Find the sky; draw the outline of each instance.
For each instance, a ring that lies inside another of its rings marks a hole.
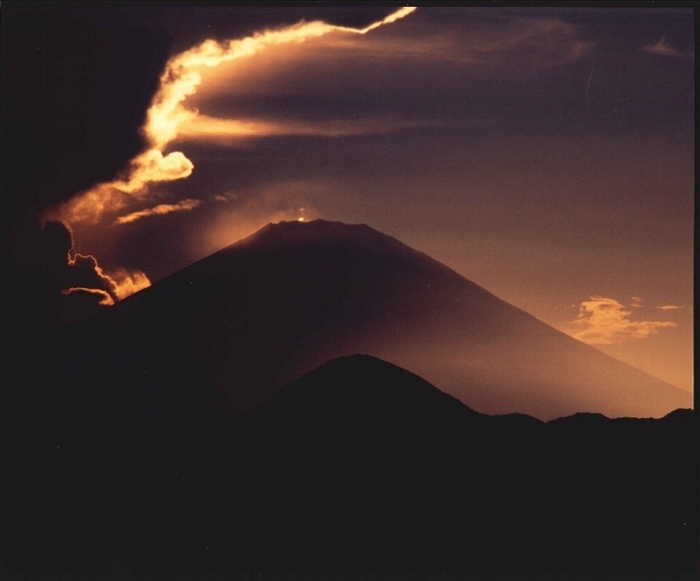
[[[45,262],[48,248],[60,249],[51,260],[62,281],[61,296],[106,307],[274,221],[321,219],[367,224],[431,256],[491,292],[554,327],[681,388],[692,390],[693,340],[694,121],[694,12],[688,8],[495,7],[265,8],[93,4],[89,6],[37,4],[31,8],[3,2],[3,133],[8,136],[4,158],[18,160],[10,166],[5,224],[14,265]]]

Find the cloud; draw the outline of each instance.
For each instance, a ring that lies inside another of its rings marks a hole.
[[[141,210],[116,218],[115,224],[126,224],[147,217],[157,215],[163,215],[176,212],[188,211],[198,207],[203,202],[200,200],[188,198],[175,204],[161,204],[154,207]]]
[[[681,58],[694,58],[694,51],[689,51],[681,50],[674,48],[666,38],[667,37],[662,36],[657,43],[644,46],[642,50],[649,53],[668,57]]]
[[[81,294],[89,296],[92,299],[97,298],[97,305],[102,306],[110,306],[114,305],[114,301],[110,294],[103,290],[94,288],[74,287],[69,288],[61,291],[61,295],[69,296],[77,294]]]
[[[77,223],[82,222],[97,223],[104,214],[115,213],[125,207],[129,202],[127,194],[118,188],[116,183],[108,183],[104,184],[97,184],[87,191],[80,193],[67,201],[46,210],[42,217],[46,221],[58,221],[66,223]]]
[[[627,339],[642,339],[656,333],[658,329],[676,327],[676,323],[656,321],[633,321],[629,318],[632,313],[621,303],[614,299],[600,296],[592,296],[589,300],[581,303],[578,316],[572,323],[584,328],[572,336],[588,344],[610,344],[619,343]]]
[[[534,67],[548,67],[559,66],[582,58],[594,47],[595,43],[579,38],[577,28],[570,23],[554,18],[502,17],[493,12],[473,13],[466,26],[462,19],[455,19],[454,25],[445,24],[441,14],[437,13],[440,22],[437,28],[432,28],[428,11],[421,22],[421,30],[411,30],[411,41],[407,43],[405,37],[378,36],[359,44],[352,37],[329,36],[319,41],[328,48],[351,48],[371,53],[373,59],[424,58],[478,65],[502,66],[511,63],[525,63]]]
[[[222,63],[251,56],[270,47],[303,42],[335,31],[363,35],[383,25],[391,23],[412,13],[416,8],[403,7],[381,20],[361,29],[332,25],[321,21],[303,22],[276,30],[268,30],[243,38],[219,42],[208,40],[171,58],[161,75],[159,87],[146,114],[146,121],[141,131],[148,143],[148,149],[133,159],[121,177],[110,182],[98,184],[58,207],[50,209],[45,218],[60,219],[70,223],[83,221],[97,223],[108,213],[120,210],[132,201],[148,200],[150,183],[183,179],[192,174],[193,164],[182,152],[176,151],[164,154],[165,148],[178,137],[182,125],[191,122],[197,115],[197,111],[185,108],[183,104],[188,97],[196,93],[202,81],[201,70],[218,66]],[[117,224],[125,222],[117,220]]]
[[[311,136],[334,137],[384,133],[402,128],[419,126],[417,122],[375,119],[355,120],[298,121],[264,121],[216,118],[204,115],[199,115],[183,125],[180,129],[179,138],[186,140],[229,142],[242,139],[256,137],[283,136]]]
[[[98,299],[97,304],[101,306],[109,306],[150,285],[150,281],[144,272],[134,270],[118,269],[114,271],[104,271],[94,256],[75,253],[71,228],[62,222],[49,222],[44,227],[45,244],[47,251],[45,265],[49,267],[53,277],[63,296],[70,297],[76,293],[91,295],[80,299],[84,304],[90,299]]]
[[[67,280],[64,284],[70,283],[69,287],[88,288],[94,288],[102,290],[112,295],[114,285],[112,279],[102,270],[94,256],[90,255],[75,254],[68,257],[68,270],[67,270],[69,281]]]
[[[371,24],[364,28],[357,31],[361,34],[365,34],[370,31],[375,29],[383,25],[392,23],[414,12],[417,9],[414,7],[404,7],[389,15],[380,21]]]
[[[218,194],[214,196],[214,200],[219,202],[226,203],[238,200],[240,197],[238,193],[232,192],[226,192],[223,194]]]
[[[123,269],[105,271],[94,256],[75,253],[72,229],[64,222],[47,222],[42,225],[37,222],[26,225],[21,238],[21,248],[14,248],[13,268],[22,273],[23,280],[31,282],[31,292],[24,292],[24,309],[31,312],[32,320],[37,324],[50,326],[68,324],[94,314],[138,291],[151,285],[146,274],[138,270],[130,271]]]
[[[685,308],[683,306],[671,305],[664,305],[662,306],[658,306],[656,307],[657,309],[666,311],[667,310],[676,310]]]
[[[71,324],[87,317],[95,315],[114,304],[114,301],[110,294],[105,291],[92,288],[72,287],[61,291],[61,296],[60,309],[58,314],[57,323],[62,326]]]
[[[150,281],[145,273],[137,270],[129,272],[125,268],[107,272],[102,269],[93,255],[86,255],[76,254],[68,259],[69,274],[67,278],[72,282],[78,281],[84,284],[72,284],[68,287],[97,289],[105,292],[116,302],[150,285]]]
[[[515,59],[524,59],[530,66],[547,67],[559,66],[579,59],[588,53],[595,43],[576,38],[576,28],[569,23],[553,18],[509,18],[506,26],[497,28],[497,33],[492,32],[487,28],[477,32],[461,55],[462,60],[471,60],[476,63],[487,64],[504,64]]]
[[[110,271],[110,277],[113,283],[113,293],[121,300],[139,291],[152,286],[149,279],[141,270],[130,271],[122,268]]]

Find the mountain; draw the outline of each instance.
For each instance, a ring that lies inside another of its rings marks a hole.
[[[412,373],[364,354],[334,359],[285,387],[251,413],[208,416],[202,422],[182,417],[108,422],[97,420],[50,430],[51,439],[42,449],[7,456],[3,513],[4,553],[9,570],[18,579],[111,578],[160,579],[324,579],[331,578],[414,579],[513,579],[680,580],[697,578],[698,425],[693,411],[679,410],[660,419],[610,419],[598,414],[578,414],[546,423],[523,415],[486,416],[469,408]],[[110,573],[110,563],[125,576]]]
[[[496,578],[522,578],[526,571],[547,579],[547,571],[568,573],[567,578],[600,579],[614,571],[622,578],[669,579],[696,566],[697,496],[697,424],[692,410],[679,410],[661,419],[610,419],[598,414],[580,414],[544,423],[523,415],[486,416],[470,409],[409,372],[366,355],[334,359],[283,389],[253,413],[249,437],[255,450],[251,502],[253,506],[248,530],[270,540],[281,529],[280,545],[295,557],[306,554],[349,567],[359,559],[390,570],[463,571],[479,574],[489,571]]]
[[[60,335],[59,346],[45,372],[63,375],[68,383],[102,387],[96,393],[109,395],[108,414],[119,408],[130,412],[163,413],[166,407],[183,410],[212,407],[241,411],[254,409],[282,386],[335,357],[367,352],[415,373],[476,410],[488,414],[525,413],[545,420],[588,411],[610,416],[660,417],[676,408],[691,407],[691,395],[612,358],[544,324],[425,255],[367,226],[319,221],[274,224],[186,268],[116,305],[103,315],[81,322]]]

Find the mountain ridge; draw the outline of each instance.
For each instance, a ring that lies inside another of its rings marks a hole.
[[[600,412],[610,416],[659,416],[690,403],[690,395],[566,335],[501,299],[430,257],[367,226],[317,221],[273,224],[173,274],[110,308],[104,315],[66,329],[66,346],[60,348],[52,363],[72,374],[89,360],[94,381],[108,382],[116,392],[133,383],[133,400],[140,386],[161,391],[153,401],[167,397],[164,385],[173,384],[186,400],[198,397],[185,382],[198,383],[212,404],[239,411],[253,409],[284,385],[338,356],[367,353],[410,370],[479,412],[493,414],[520,412],[546,420],[580,411]],[[121,361],[133,368],[126,376]],[[77,365],[80,351],[86,354]]]
[[[329,573],[354,578],[394,578],[573,579],[686,581],[697,569],[697,419],[695,412],[677,411],[662,419],[610,419],[597,414],[583,414],[546,422],[518,414],[494,417],[478,413],[415,374],[366,354],[332,360],[279,390],[255,410],[245,414],[127,418],[92,418],[78,423],[67,417],[36,423],[40,439],[21,422],[16,428],[23,446],[6,455],[6,492],[3,496],[3,573],[44,581],[77,572],[90,579],[114,579],[107,564],[116,561],[136,578],[228,578],[231,574],[258,578],[328,578]]]

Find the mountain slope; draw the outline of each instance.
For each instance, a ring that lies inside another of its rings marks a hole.
[[[661,416],[674,409],[692,405],[690,395],[559,332],[505,302],[436,261],[366,226],[351,226],[319,220],[309,223],[292,222],[269,225],[255,234],[167,278],[113,307],[107,314],[75,326],[62,341],[65,347],[53,363],[75,376],[89,377],[87,383],[106,384],[113,400],[133,411],[135,400],[148,414],[169,404],[178,409],[212,405],[231,410],[252,410],[285,384],[333,358],[356,353],[369,353],[416,373],[478,411],[491,414],[521,412],[546,420],[584,411],[612,416]]]
[[[610,419],[597,414],[579,414],[545,423],[523,415],[488,416],[477,413],[415,375],[373,357],[362,355],[333,360],[285,387],[249,415],[206,416],[200,423],[179,417],[161,420],[67,423],[52,432],[50,442],[32,455],[6,455],[7,478],[3,498],[3,544],[5,563],[19,578],[50,579],[78,570],[87,579],[114,578],[107,564],[114,562],[138,579],[327,578],[581,579],[678,581],[697,578],[697,425],[695,413],[682,409],[660,419]]]
[[[277,539],[280,552],[313,557],[350,566],[359,559],[412,570],[489,572],[496,578],[523,578],[522,571],[539,572],[532,578],[545,578],[549,569],[558,578],[625,578],[671,579],[694,568],[697,499],[693,487],[697,480],[697,424],[693,413],[686,409],[660,419],[610,419],[596,414],[581,414],[544,423],[522,416],[488,416],[476,413],[407,371],[365,355],[335,359],[286,387],[252,414],[247,446],[253,451],[250,526],[259,538]]]

